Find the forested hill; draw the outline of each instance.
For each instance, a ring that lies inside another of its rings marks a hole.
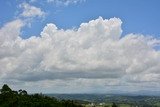
[[[53,97],[49,97],[41,94],[33,94],[31,95],[27,94],[27,91],[19,89],[21,90],[17,91],[14,91],[6,84],[5,83],[2,87],[2,89],[0,91],[0,107],[81,107],[83,106],[78,103],[72,100],[57,100],[57,99]]]

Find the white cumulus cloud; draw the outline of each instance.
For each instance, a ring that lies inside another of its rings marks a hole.
[[[32,84],[42,83],[46,85],[52,83],[59,85],[57,86],[53,86],[54,88],[59,87],[68,88],[74,88],[86,85],[87,89],[85,90],[95,89],[99,87],[106,89],[105,86],[114,86],[121,87],[126,86],[131,87],[132,85],[141,86],[138,84],[148,85],[152,86],[154,84],[155,87],[160,88],[160,70],[160,51],[154,49],[154,46],[159,45],[160,41],[159,39],[138,34],[129,34],[122,37],[122,31],[121,27],[122,21],[118,18],[112,18],[108,20],[101,17],[97,18],[99,19],[89,21],[88,23],[82,23],[78,29],[66,29],[68,30],[59,29],[52,23],[47,24],[44,28],[39,37],[31,37],[27,39],[22,39],[20,36],[20,31],[24,24],[19,20],[13,21],[8,23],[0,29],[0,37],[2,38],[0,41],[0,73],[1,71],[0,80],[2,81],[9,82],[14,81],[20,83]],[[11,32],[6,32],[9,30]]]
[[[3,43],[1,42],[6,43],[8,43],[6,42],[10,43],[10,40],[14,40],[18,37],[20,36],[20,32],[21,28],[25,25],[23,21],[19,19],[15,20],[5,24],[1,29],[0,27],[0,39],[1,37],[0,41],[0,45]]]

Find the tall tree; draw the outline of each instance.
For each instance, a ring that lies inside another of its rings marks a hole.
[[[6,84],[5,83],[2,87],[1,91],[2,95],[4,93],[8,93],[12,92],[12,91],[8,85]]]

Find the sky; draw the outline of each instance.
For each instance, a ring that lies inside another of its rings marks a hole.
[[[160,7],[159,8],[160,0],[22,0],[1,0],[0,3],[0,86],[7,84],[16,90],[21,89],[25,89],[30,93],[40,92],[45,93],[111,93],[124,92],[151,91],[159,91],[160,85],[160,21],[159,23],[160,15],[159,13]]]

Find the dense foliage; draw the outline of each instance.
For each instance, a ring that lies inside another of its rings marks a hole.
[[[24,90],[14,91],[11,89],[10,89],[8,85],[4,84],[1,90],[0,91],[0,107],[82,107],[81,105],[76,102],[75,102],[72,100],[57,100],[56,98],[52,97],[45,96],[41,94],[36,94],[30,95],[26,93],[28,92]]]

